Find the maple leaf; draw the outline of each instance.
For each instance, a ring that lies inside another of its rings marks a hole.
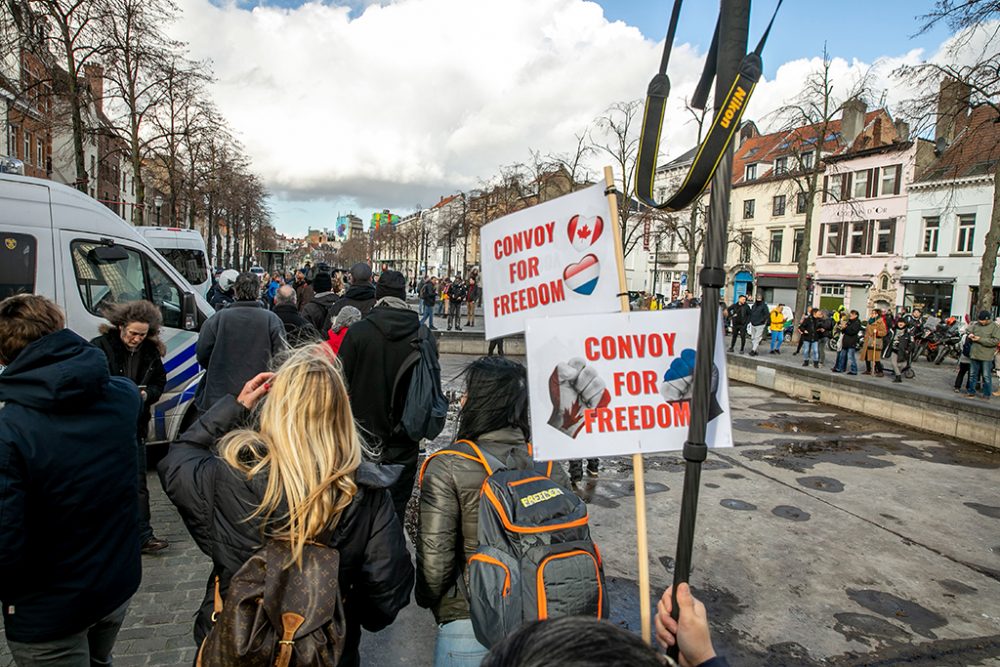
[[[583,239],[586,239],[590,234],[590,230],[588,226],[584,225],[583,227],[578,230],[578,236]]]

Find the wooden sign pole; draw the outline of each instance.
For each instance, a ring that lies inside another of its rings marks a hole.
[[[635,453],[632,458],[635,490],[638,572],[641,630],[642,637],[647,643],[651,642],[651,612],[646,511],[643,458],[641,453]],[[604,174],[608,196],[611,219],[610,231],[614,233],[618,277],[622,312],[626,313],[630,312],[616,195],[613,190],[614,186],[614,175],[611,167],[605,167]]]

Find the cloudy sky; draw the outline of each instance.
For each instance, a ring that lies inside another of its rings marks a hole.
[[[386,0],[267,1],[178,0],[184,14],[172,30],[188,43],[194,58],[211,60],[215,72],[214,97],[247,149],[270,190],[278,230],[300,236],[310,227],[331,228],[338,213],[354,212],[367,220],[374,209],[404,213],[434,204],[440,196],[477,187],[503,164],[527,160],[530,148],[544,153],[569,151],[574,141],[610,103],[640,98],[658,63],[671,3],[666,0]],[[745,117],[758,121],[793,96],[826,45],[835,62],[834,75],[845,88],[861,73],[873,67],[877,96],[884,91],[890,107],[903,93],[887,78],[896,65],[934,57],[948,36],[943,28],[918,36],[918,16],[932,8],[932,0],[842,0],[834,4],[805,0],[789,0],[783,7],[764,54],[765,74]],[[716,2],[693,0],[686,2],[669,70],[673,88],[662,145],[668,157],[685,152],[694,142],[694,129],[680,109],[698,79],[714,25]],[[757,0],[750,40],[755,43],[774,6],[774,0]]]

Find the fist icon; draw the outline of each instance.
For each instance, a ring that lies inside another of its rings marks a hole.
[[[610,403],[611,397],[604,381],[597,373],[595,369],[579,358],[573,358],[566,362],[559,363],[552,372],[549,379],[549,393],[553,408],[548,424],[574,439],[583,427],[583,416],[586,409],[605,407]]]

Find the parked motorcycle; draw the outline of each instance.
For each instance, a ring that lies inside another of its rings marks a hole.
[[[947,358],[952,358],[959,361],[961,354],[961,335],[953,333],[943,339],[939,345],[934,360],[934,364],[939,365]]]

